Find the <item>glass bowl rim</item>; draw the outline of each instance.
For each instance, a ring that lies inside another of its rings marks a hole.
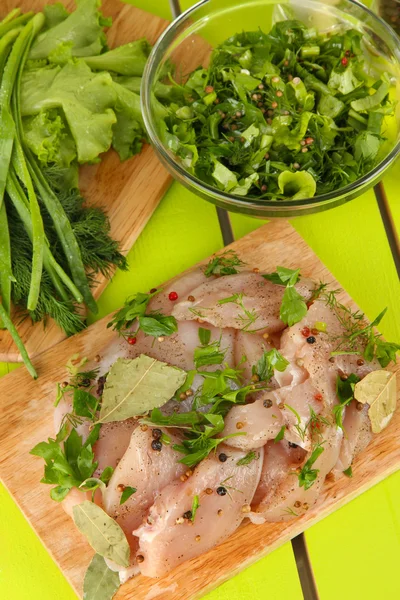
[[[370,171],[352,183],[327,193],[299,200],[260,200],[250,197],[243,197],[225,192],[204,182],[187,171],[170,153],[160,139],[152,120],[151,113],[151,94],[150,83],[159,63],[159,53],[164,44],[170,46],[174,39],[176,31],[202,6],[207,4],[210,0],[200,0],[184,11],[170,23],[158,38],[154,45],[146,63],[141,84],[141,106],[144,123],[151,142],[164,161],[178,177],[190,182],[190,187],[196,188],[200,194],[217,198],[220,203],[225,203],[233,206],[259,209],[276,210],[287,208],[306,208],[324,204],[352,193],[359,189],[368,189],[400,154],[400,138],[390,152]],[[345,0],[368,14],[375,21],[379,22],[394,43],[398,52],[397,59],[400,67],[400,38],[386,22],[369,8],[357,0]]]

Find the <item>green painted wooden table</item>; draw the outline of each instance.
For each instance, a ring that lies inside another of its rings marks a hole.
[[[387,599],[400,598],[400,579],[397,571],[400,552],[400,476],[399,472],[308,530],[305,535],[312,567],[321,600]],[[387,305],[390,309],[381,324],[382,333],[390,340],[400,342],[400,286],[373,191],[371,191],[351,203],[324,213],[292,219],[292,224],[370,318],[374,317]],[[119,307],[127,295],[156,286],[222,247],[222,240],[215,209],[174,182],[129,255],[130,272],[117,274],[100,299],[99,318]],[[76,596],[4,488],[0,487],[0,598],[7,600],[73,600]],[[205,600],[256,600],[266,597],[272,600],[300,600],[303,596],[291,545],[287,544],[206,596]],[[383,180],[396,226],[400,230],[400,204],[398,190],[400,167],[399,161]],[[261,225],[263,221],[231,214],[235,238],[239,238]],[[135,0],[135,5],[166,18],[170,18],[168,0]],[[1,365],[0,375],[7,373],[13,366]],[[184,0],[181,7],[186,8],[191,4],[190,0]]]

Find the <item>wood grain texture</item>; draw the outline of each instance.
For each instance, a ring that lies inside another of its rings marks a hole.
[[[27,453],[35,444],[53,434],[53,406],[55,383],[64,378],[65,364],[72,354],[78,352],[90,359],[104,350],[115,334],[105,327],[110,317],[106,317],[75,337],[67,340],[39,356],[35,362],[40,378],[34,383],[25,370],[16,371],[0,380],[0,477],[41,539],[77,592],[81,595],[84,573],[93,553],[90,547],[59,506],[49,499],[48,487],[38,483],[42,475],[43,462]],[[123,585],[115,598],[122,600],[149,600],[160,597],[164,600],[194,600],[262,557],[400,468],[400,438],[395,434],[400,425],[400,409],[398,409],[387,429],[375,438],[364,453],[357,458],[353,466],[354,475],[352,479],[344,477],[336,482],[328,482],[324,487],[319,505],[300,518],[290,522],[257,526],[249,524],[243,526],[224,544],[202,556],[185,563],[160,580],[151,580],[140,576]],[[275,221],[264,226],[231,246],[250,265],[268,271],[274,270],[277,264],[289,267],[300,267],[303,275],[339,286],[329,272],[290,225],[284,221]],[[341,300],[355,309],[355,303],[343,292]]]
[[[83,166],[80,171],[80,188],[88,204],[99,206],[105,210],[110,220],[112,237],[120,242],[122,254],[126,255],[141,232],[163,196],[171,181],[171,177],[160,163],[151,147],[146,143],[140,154],[122,163],[115,151],[111,150],[105,154],[100,164]],[[108,30],[107,37],[110,48],[145,36],[153,44],[167,25],[167,21],[116,0],[103,0],[102,13],[113,18],[113,26]],[[45,328],[41,322],[33,326],[30,319],[26,319],[17,328],[32,358],[65,339],[65,335],[53,321],[49,320]],[[0,362],[20,362],[21,358],[10,336],[7,331],[0,331]],[[2,0],[0,4],[0,18],[17,5],[23,11],[34,10],[39,12],[47,2],[43,0]],[[94,297],[98,298],[108,283],[107,279],[100,274],[93,289]],[[63,3],[72,11],[76,3],[68,0]]]

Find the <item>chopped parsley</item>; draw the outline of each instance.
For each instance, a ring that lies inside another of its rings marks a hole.
[[[337,427],[343,429],[343,416],[345,407],[354,399],[354,393],[355,385],[361,380],[356,374],[352,373],[343,381],[338,374],[336,381],[336,393],[339,403],[333,407],[333,412],[335,420]]]
[[[317,444],[314,448],[310,456],[302,468],[298,476],[299,484],[300,487],[304,487],[307,491],[314,483],[317,478],[319,471],[318,469],[312,469],[312,467],[318,458],[324,450],[322,444]]]
[[[252,368],[252,374],[257,376],[260,382],[261,381],[269,382],[273,376],[275,370],[283,372],[290,363],[281,355],[279,351],[274,348],[268,351],[264,351],[261,357],[256,364]]]
[[[280,318],[285,324],[291,326],[300,321],[307,313],[307,306],[305,300],[297,291],[294,286],[300,280],[300,269],[293,270],[283,267],[277,267],[277,271],[273,273],[263,275],[264,278],[276,284],[285,286],[285,291],[282,300],[280,311]]]
[[[195,495],[193,499],[191,511],[191,521],[194,522],[196,514],[197,511],[200,506],[199,500],[199,496],[197,495]]]
[[[177,331],[177,324],[176,319],[172,316],[168,316],[156,311],[146,313],[147,306],[150,301],[159,291],[147,294],[143,293],[139,293],[131,299],[126,300],[124,305],[114,316],[112,320],[108,323],[107,327],[111,327],[124,337],[135,336],[140,330],[147,335],[156,337],[165,336],[169,336]],[[131,330],[134,325],[136,325],[136,332]]]
[[[208,68],[198,67],[177,84],[169,73],[170,85],[162,84],[156,94],[161,139],[175,154],[190,173],[218,190],[238,196],[271,201],[303,199],[337,190],[352,183],[370,171],[377,163],[388,126],[387,119],[394,119],[394,108],[389,95],[392,83],[388,74],[382,73],[378,79],[370,77],[364,67],[363,32],[343,28],[334,32],[319,32],[296,20],[284,20],[274,24],[270,32],[256,31],[243,31],[230,37],[214,49]],[[228,264],[228,270],[236,267]]]
[[[134,488],[130,486],[125,486],[125,487],[121,495],[120,501],[120,505],[122,505],[137,491],[136,488]]]

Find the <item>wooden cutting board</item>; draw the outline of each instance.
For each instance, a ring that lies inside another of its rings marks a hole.
[[[43,471],[43,461],[28,454],[35,444],[53,434],[53,406],[56,382],[64,379],[66,361],[76,352],[91,359],[102,352],[115,334],[105,327],[111,317],[106,317],[78,335],[59,344],[56,352],[49,350],[40,355],[34,362],[40,377],[35,383],[24,369],[13,372],[0,380],[0,477],[41,539],[77,592],[81,597],[84,574],[94,552],[61,508],[49,498],[49,486],[39,484]],[[376,436],[363,454],[353,464],[354,477],[350,479],[344,476],[336,482],[328,482],[322,492],[320,505],[302,517],[290,522],[257,526],[249,524],[243,526],[225,543],[202,556],[185,563],[163,578],[154,581],[140,575],[122,586],[115,598],[121,600],[147,600],[158,598],[165,600],[194,600],[262,557],[400,468],[400,437],[396,434],[400,427],[400,405],[390,424],[382,434]],[[303,275],[331,283],[334,288],[340,287],[329,272],[303,240],[287,222],[274,220],[231,246],[246,263],[266,271],[272,271],[279,265],[295,268],[300,267]],[[355,304],[344,292],[340,300],[354,308]],[[400,364],[395,367],[399,379]]]
[[[83,195],[89,203],[104,208],[111,222],[111,235],[120,242],[122,254],[127,254],[143,229],[171,182],[171,178],[156,156],[150,145],[146,144],[143,148],[141,154],[121,163],[117,153],[111,150],[104,156],[101,164],[81,167],[80,186]],[[106,34],[110,48],[144,37],[153,44],[167,25],[167,21],[117,0],[104,0],[102,4],[102,13],[113,18],[113,24]],[[18,330],[32,358],[65,339],[65,334],[50,319],[44,329],[42,322],[33,326],[29,318],[18,325]],[[1,0],[0,9],[0,19],[17,5],[24,13],[31,10],[40,11],[47,2],[43,0]],[[0,362],[20,362],[21,358],[10,336],[7,331],[0,331]],[[98,298],[108,282],[100,273],[93,289],[94,297]],[[70,0],[62,1],[69,10],[73,10],[76,4]]]

